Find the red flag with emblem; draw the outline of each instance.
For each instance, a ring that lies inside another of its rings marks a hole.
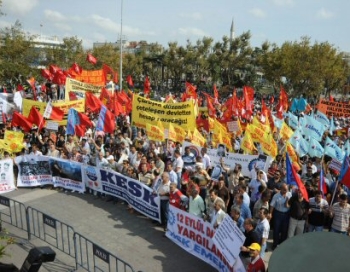
[[[87,56],[86,60],[90,63],[94,65],[97,63],[97,60],[92,54],[88,53]]]

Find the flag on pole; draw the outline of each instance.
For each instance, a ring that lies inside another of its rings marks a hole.
[[[307,191],[300,177],[297,173],[293,166],[289,156],[287,152],[286,155],[286,174],[287,184],[296,185],[302,194],[304,199],[307,201],[309,201],[309,199]]]
[[[17,127],[22,127],[22,128],[25,132],[29,132],[32,128],[32,123],[25,117],[21,114],[17,112],[14,112],[12,118],[12,120],[11,125]]]
[[[103,131],[107,133],[114,133],[115,127],[115,117],[113,113],[106,108],[107,107],[103,105],[100,112],[96,128],[96,131]]]
[[[87,56],[86,60],[90,63],[94,65],[97,63],[97,60],[92,54],[88,53]]]
[[[34,124],[38,126],[38,127],[39,132],[44,125],[45,127],[45,122],[44,118],[37,108],[34,106],[33,105],[28,116],[28,121],[29,121]]]
[[[56,107],[53,106],[51,101],[50,100],[47,104],[47,105],[44,112],[43,117],[49,119],[60,121],[63,119],[64,113],[60,108]]]

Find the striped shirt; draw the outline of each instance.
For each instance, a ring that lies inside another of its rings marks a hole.
[[[346,203],[344,208],[340,207],[339,203],[335,203],[330,209],[334,216],[333,219],[332,228],[338,231],[342,232],[346,232],[349,227],[350,213],[350,204]]]

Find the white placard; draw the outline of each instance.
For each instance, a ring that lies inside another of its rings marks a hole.
[[[219,226],[215,233],[213,237],[213,242],[216,246],[221,252],[229,264],[233,266],[239,257],[241,247],[244,243],[245,239],[244,235],[237,225],[232,219],[231,217],[227,215]]]
[[[46,129],[56,131],[58,131],[58,126],[60,125],[56,122],[51,121],[47,121],[46,124]]]

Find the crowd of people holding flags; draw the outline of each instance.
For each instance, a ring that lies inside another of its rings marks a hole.
[[[169,108],[191,101],[194,110],[195,126],[191,127],[172,125],[158,120],[153,123],[153,129],[146,122],[141,125],[133,120],[134,113],[142,117],[143,111],[137,112],[136,100],[141,101],[140,96],[132,92],[132,77],[128,76],[128,90],[119,90],[112,85],[112,90],[102,86],[99,91],[91,92],[81,81],[80,89],[67,92],[66,80],[73,81],[65,72],[54,66],[42,73],[50,82],[38,88],[38,84],[32,86],[35,90],[34,103],[25,114],[24,106],[28,99],[23,97],[22,113],[16,110],[3,119],[3,139],[0,144],[3,151],[3,157],[26,155],[42,155],[113,170],[148,186],[160,197],[161,222],[158,224],[167,230],[169,204],[211,223],[217,229],[228,214],[246,236],[240,256],[248,271],[254,271],[258,264],[261,272],[266,268],[260,260],[267,250],[273,250],[288,238],[308,232],[325,230],[350,235],[350,209],[349,200],[350,174],[348,153],[350,148],[348,125],[350,120],[346,111],[349,104],[324,98],[315,105],[310,105],[305,98],[289,98],[282,86],[279,97],[271,96],[258,100],[253,88],[246,86],[238,92],[234,90],[229,97],[219,97],[219,92],[214,85],[213,95],[197,89],[191,83],[186,83],[186,91],[180,96],[170,94],[161,101],[152,102],[148,95],[150,91],[150,80],[146,78],[143,99],[149,100],[148,106],[139,108],[157,115],[157,111],[151,108],[154,104]],[[243,171],[241,163],[229,164],[230,153],[270,158],[260,165],[257,160],[247,171]],[[93,193],[95,197],[116,203],[121,201],[117,198],[87,188],[85,193]],[[83,71],[76,63],[70,71],[75,81]],[[64,107],[59,104],[60,100],[67,105],[80,100],[79,92],[83,93],[83,105]],[[107,65],[101,73],[105,86],[110,82],[106,80],[108,73],[115,73]],[[215,163],[208,150],[219,150],[220,161]],[[9,137],[9,131],[23,132],[22,139]],[[200,152],[194,152],[184,141],[199,147]],[[273,234],[273,245],[267,246],[270,230]],[[56,128],[47,127],[49,123],[59,123]],[[151,113],[146,119],[153,122]],[[134,213],[133,206],[127,206]]]

